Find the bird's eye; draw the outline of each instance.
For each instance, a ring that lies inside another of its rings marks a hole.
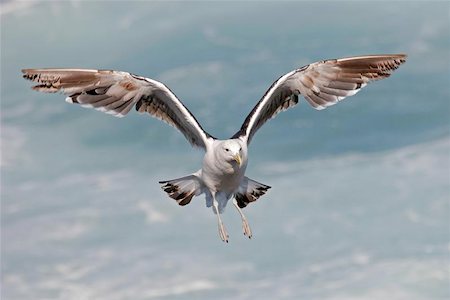
[[[229,149],[227,148],[225,148],[225,151],[229,152]]]
[[[243,150],[242,149],[242,147],[240,147],[239,151]]]

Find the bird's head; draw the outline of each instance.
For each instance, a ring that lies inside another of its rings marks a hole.
[[[242,145],[236,140],[225,140],[220,146],[220,151],[225,160],[231,162],[235,162],[240,167],[243,162],[242,159]]]

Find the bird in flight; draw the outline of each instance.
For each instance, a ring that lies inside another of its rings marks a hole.
[[[139,113],[146,113],[171,125],[180,131],[193,146],[203,149],[205,153],[201,169],[189,175],[176,179],[160,181],[163,190],[181,206],[189,204],[193,197],[205,194],[206,206],[211,207],[217,218],[219,235],[222,241],[227,242],[229,237],[221,219],[221,215],[230,199],[240,215],[244,234],[251,239],[252,232],[242,209],[265,194],[270,187],[245,176],[248,157],[248,147],[258,129],[277,114],[298,104],[300,94],[314,109],[321,110],[337,103],[347,97],[355,94],[370,82],[386,78],[406,60],[406,54],[393,54],[391,55],[370,55],[326,60],[313,63],[287,73],[276,80],[248,115],[241,127],[231,138],[223,140],[215,138],[204,130],[192,114],[167,86],[156,80],[135,75],[127,72],[108,70],[82,69],[22,69],[23,77],[38,84],[32,87],[37,91],[49,93],[61,92],[66,95],[67,102],[98,110],[119,117],[125,116],[134,107]]]

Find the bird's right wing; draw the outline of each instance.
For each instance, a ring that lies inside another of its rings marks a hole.
[[[138,112],[147,112],[152,116],[165,122],[175,127],[187,138],[191,145],[203,148],[212,141],[212,136],[205,132],[195,118],[171,90],[163,84],[155,80],[134,75],[130,73],[110,70],[68,69],[23,69],[24,78],[38,83],[33,89],[42,92],[52,93],[61,92],[68,96],[65,101],[91,108],[119,117],[124,117],[134,106]]]
[[[299,101],[298,96],[302,95],[310,105],[319,110],[335,104],[341,100],[356,93],[370,82],[386,78],[406,60],[406,55],[402,54],[392,55],[370,55],[328,60],[316,62],[285,74],[276,81],[272,85],[246,118],[241,128],[232,138],[243,138],[249,143],[258,129],[267,121],[275,116],[280,112],[296,105]]]

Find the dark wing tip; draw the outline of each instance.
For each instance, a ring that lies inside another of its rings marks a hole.
[[[21,71],[23,74],[27,74],[32,72],[34,69],[21,69]]]
[[[395,54],[391,55],[392,60],[393,59],[397,59],[399,64],[401,64],[405,63],[407,58],[408,58],[408,55],[403,53],[399,54]]]
[[[406,54],[399,54],[398,57],[400,58],[400,62],[401,64],[405,63],[408,57],[408,55]]]
[[[36,69],[29,68],[25,69],[21,69],[21,71],[23,78],[34,81],[36,81],[36,78],[37,80],[40,73],[41,73],[42,69]]]
[[[55,78],[47,77],[42,77],[39,69],[23,69],[20,71],[24,74],[22,76],[24,79],[39,83],[39,84],[32,86],[32,89],[36,91],[44,92],[49,93],[54,93],[59,91],[60,87],[58,83],[59,78],[53,77]]]
[[[21,71],[23,75],[21,76],[25,79],[33,81],[35,80],[37,76],[36,72],[33,72],[33,69],[22,69]]]

